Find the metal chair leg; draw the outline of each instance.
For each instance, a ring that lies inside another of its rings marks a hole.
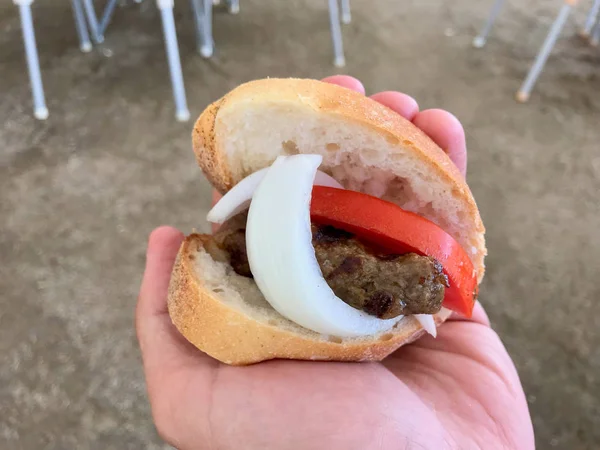
[[[343,24],[349,24],[351,21],[351,17],[350,0],[340,0],[341,14],[341,20]]]
[[[594,47],[597,47],[600,43],[600,20],[598,20],[593,30],[592,35],[590,39],[590,45]]]
[[[108,0],[103,12],[100,22],[98,26],[98,32],[100,36],[104,39],[104,34],[109,23],[113,15],[118,0]]]
[[[592,6],[589,11],[583,28],[580,33],[582,37],[587,38],[591,35],[595,25],[598,20],[598,16],[600,11],[600,0],[594,0]]]
[[[345,67],[345,60],[342,37],[339,13],[337,0],[328,0],[331,32],[334,54],[334,65],[337,67]]]
[[[203,13],[202,15],[203,25],[202,29],[203,33],[203,40],[201,50],[201,55],[206,58],[208,58],[212,56],[214,52],[214,44],[212,30],[212,9],[213,5],[212,0],[200,0],[203,1]]]
[[[239,0],[228,0],[228,12],[234,15],[239,13],[240,8],[239,4]]]
[[[75,23],[79,39],[81,51],[86,53],[91,51],[92,47],[84,14],[82,5],[80,0],[71,0],[74,15]]]
[[[87,18],[92,37],[95,43],[102,43],[104,40],[103,36],[99,32],[99,26],[97,18],[92,0],[83,0],[83,4]]]
[[[574,0],[566,0],[555,20],[526,78],[517,93],[516,97],[519,102],[526,102],[529,98],[531,91],[537,80],[545,64],[568,17],[575,2]]]
[[[185,121],[189,120],[190,114],[187,105],[184,83],[182,72],[173,13],[173,0],[157,0],[157,5],[160,10],[167,56],[169,66],[174,98],[176,109],[176,117],[178,121]]]
[[[191,4],[193,11],[195,21],[196,31],[197,48],[202,57],[209,58],[214,54],[214,42],[212,34],[212,8],[213,4],[212,0],[191,0]]]
[[[496,0],[488,17],[486,22],[479,35],[474,38],[473,42],[473,46],[477,48],[482,48],[486,43],[490,32],[497,18],[502,7],[506,0]]]
[[[31,8],[31,4],[34,0],[14,0],[14,3],[19,6],[21,24],[29,74],[33,100],[34,110],[34,115],[37,119],[42,120],[46,119],[49,114],[46,105],[37,50]]]
[[[196,34],[196,44],[198,53],[202,54],[201,47],[202,49],[203,35],[203,21],[202,12],[203,8],[200,6],[199,2],[204,0],[190,0],[191,9],[194,17],[194,21]]]

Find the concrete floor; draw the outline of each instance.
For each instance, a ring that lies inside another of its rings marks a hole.
[[[10,1],[0,5],[0,143],[0,214],[3,220],[0,242],[0,447],[9,449],[162,448],[151,421],[132,321],[148,232],[157,225],[169,223],[189,232],[192,227],[205,228],[204,216],[209,205],[208,186],[197,168],[190,147],[191,125],[175,123],[159,18],[152,1],[119,9],[103,46],[86,55],[79,52],[69,2],[39,1],[34,6],[42,69],[51,116],[45,123],[33,120],[18,17]],[[600,52],[589,49],[574,35],[585,11],[573,16],[528,105],[516,104],[512,99],[560,2],[540,0],[533,6],[508,5],[486,50],[471,49],[471,39],[487,13],[490,1],[354,1],[354,23],[344,28],[348,65],[346,72],[363,79],[369,92],[387,89],[403,90],[418,99],[423,108],[442,107],[453,111],[466,126],[470,155],[469,180],[488,228],[488,269],[481,298],[516,362],[530,402],[539,448],[584,449],[600,448],[600,334],[593,304],[600,296],[597,280],[600,269]],[[245,0],[240,16],[215,16],[216,57],[206,62],[195,53],[193,27],[187,1],[178,1],[176,19],[191,113],[195,117],[205,105],[242,81],[263,76],[324,76],[333,73],[325,0],[289,1]]]

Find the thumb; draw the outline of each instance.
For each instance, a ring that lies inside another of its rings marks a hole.
[[[182,232],[170,227],[159,227],[151,233],[148,244],[145,271],[141,287],[136,310],[136,331],[149,384],[151,377],[169,366],[185,364],[186,360],[194,356],[194,349],[179,333],[172,324],[167,308],[168,289],[172,270],[179,249],[184,238]]]
[[[183,241],[184,237],[182,233],[176,229],[171,227],[164,226],[156,229],[150,234],[146,256],[146,266],[139,297],[136,314],[136,319],[144,319],[148,317],[160,316],[167,313],[167,302],[168,288],[172,270],[179,248]]]

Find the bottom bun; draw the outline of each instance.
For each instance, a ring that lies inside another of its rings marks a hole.
[[[181,247],[174,267],[169,289],[168,308],[173,324],[185,338],[202,351],[224,363],[234,365],[246,365],[272,359],[320,360],[327,361],[380,361],[401,346],[414,341],[426,332],[414,317],[405,317],[390,330],[376,335],[357,338],[344,338],[320,334],[299,326],[282,316],[269,305],[252,279],[237,275],[228,263],[215,260],[205,249],[211,240],[211,236],[194,234],[186,238]],[[438,326],[449,317],[450,311],[443,309],[434,317]]]

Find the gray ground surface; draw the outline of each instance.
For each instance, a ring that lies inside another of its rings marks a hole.
[[[79,52],[68,2],[37,1],[34,8],[44,80],[51,116],[46,122],[35,121],[30,114],[30,98],[17,13],[9,1],[0,5],[0,149],[0,287],[0,448],[161,448],[150,418],[132,321],[148,232],[166,222],[187,231],[202,226],[209,202],[208,187],[195,164],[190,147],[190,124],[175,123],[158,13],[152,3],[119,9],[103,47],[87,55]],[[545,0],[526,7],[513,2],[504,12],[486,50],[470,49],[470,40],[486,14],[490,2],[390,1],[353,0],[354,23],[344,29],[349,73],[362,78],[369,92],[394,88],[414,95],[424,107],[444,107],[456,113],[467,129],[470,154],[469,180],[488,228],[488,270],[481,298],[519,368],[533,415],[539,448],[583,449],[600,447],[600,333],[593,303],[599,298],[600,240],[600,52],[589,50],[575,35],[583,10],[572,18],[528,106],[516,104],[512,98],[560,2]],[[263,76],[323,76],[333,73],[325,1],[245,0],[240,16],[215,16],[216,57],[206,62],[195,53],[193,28],[187,2],[178,0],[177,26],[192,117],[209,102],[242,81]]]

